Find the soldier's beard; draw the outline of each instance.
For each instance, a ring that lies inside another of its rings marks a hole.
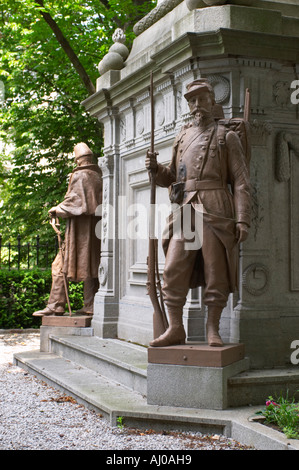
[[[194,119],[194,124],[197,126],[203,126],[208,122],[209,122],[212,116],[211,112],[203,108],[195,110],[192,114]]]

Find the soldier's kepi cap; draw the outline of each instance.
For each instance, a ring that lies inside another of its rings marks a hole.
[[[188,100],[193,96],[198,94],[198,93],[202,91],[206,91],[210,92],[214,100],[214,92],[213,88],[210,83],[206,79],[202,78],[194,81],[187,85],[187,93],[183,96]]]
[[[88,146],[84,143],[78,143],[80,144],[76,144],[74,147],[75,160],[77,160],[82,157],[91,155],[92,157],[93,153]]]

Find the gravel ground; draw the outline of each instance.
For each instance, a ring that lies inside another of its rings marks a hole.
[[[199,433],[160,432],[127,428],[113,428],[101,415],[78,404],[75,400],[53,388],[22,369],[13,365],[13,354],[17,352],[39,348],[39,333],[30,331],[21,333],[11,332],[4,332],[0,329],[0,450],[118,450],[134,451],[139,450],[155,451],[228,450],[242,450],[248,448],[239,443],[220,435],[206,435]]]

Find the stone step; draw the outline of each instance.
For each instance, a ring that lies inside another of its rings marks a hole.
[[[231,428],[230,414],[226,417],[218,414],[212,410],[210,412],[172,407],[164,407],[147,404],[146,397],[140,394],[109,380],[98,373],[86,367],[73,362],[56,354],[37,350],[14,354],[14,364],[33,374],[50,385],[73,397],[80,403],[99,412],[109,421],[112,426],[116,426],[118,417],[124,418],[126,425],[138,425],[142,427],[152,427],[166,429],[178,428],[183,429],[195,429],[210,433],[229,435]]]
[[[14,354],[14,364],[26,370],[55,388],[75,398],[78,402],[100,413],[110,422],[111,426],[117,426],[119,417],[121,417],[124,425],[147,429],[166,430],[199,431],[203,433],[210,433],[221,434],[260,450],[299,450],[299,440],[288,440],[284,435],[257,422],[252,418],[260,408],[248,407],[230,410],[208,410],[165,406],[149,405],[145,397],[138,393],[107,379],[91,369],[53,353],[34,350]]]
[[[92,337],[67,335],[63,336],[49,335],[50,351],[59,356],[74,362],[90,369],[111,380],[143,395],[147,394],[147,348],[130,343],[115,339],[103,339],[93,336]]]
[[[53,353],[36,351],[29,351],[14,355],[14,364],[28,371],[46,382],[50,385],[73,397],[79,402],[103,414],[114,427],[117,423],[117,417],[135,408],[141,408],[147,403],[142,395],[127,389],[108,380],[104,377],[88,368],[61,357]]]
[[[288,395],[291,400],[294,395],[298,400],[299,380],[299,371],[298,366],[290,366],[283,368],[264,369],[256,370],[249,370],[238,374],[228,379],[228,395],[230,399],[230,403],[236,406],[243,406],[264,404],[270,395],[276,398],[282,396],[286,397]]]

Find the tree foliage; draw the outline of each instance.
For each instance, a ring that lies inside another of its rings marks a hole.
[[[79,142],[86,142],[98,157],[101,152],[102,138],[101,129],[98,122],[86,114],[81,102],[93,92],[98,75],[97,66],[111,45],[113,32],[118,26],[125,30],[129,48],[135,36],[132,31],[134,23],[156,5],[156,1],[126,0],[121,1],[111,0],[62,1],[58,0],[4,0],[0,6],[0,81],[4,84],[5,98],[0,105],[0,225],[0,232],[5,237],[14,237],[19,233],[29,238],[38,234],[47,238],[52,237],[52,229],[48,223],[48,209],[62,200],[67,188],[67,175],[72,171],[74,164],[72,154],[74,145]]]

